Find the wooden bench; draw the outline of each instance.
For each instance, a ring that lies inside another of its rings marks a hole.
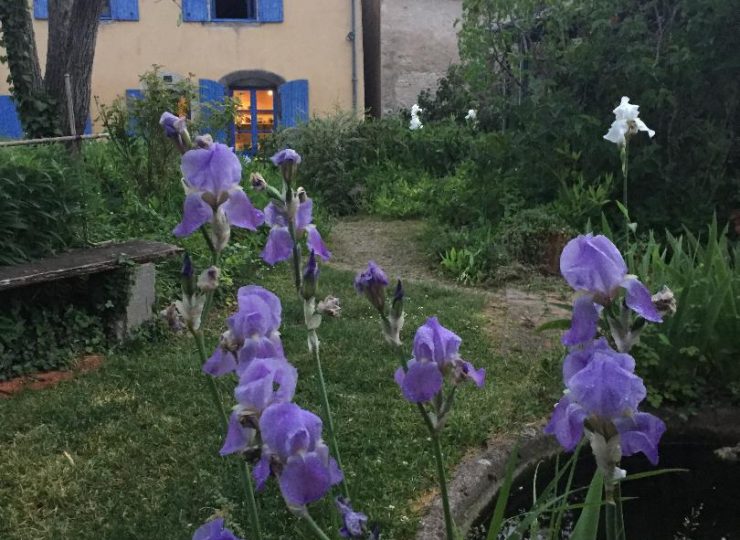
[[[123,319],[116,324],[115,332],[120,339],[132,330],[151,318],[155,299],[155,269],[153,262],[182,253],[182,248],[165,243],[143,240],[134,240],[121,243],[106,243],[87,248],[76,249],[54,256],[22,264],[10,266],[0,266],[0,292],[6,290],[119,269],[134,264],[131,280],[129,300]]]

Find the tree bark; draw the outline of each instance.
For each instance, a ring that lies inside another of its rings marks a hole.
[[[72,86],[72,97],[76,133],[81,135],[89,115],[91,96],[91,81],[97,33],[104,0],[49,0],[49,33],[46,70],[42,80],[33,28],[33,22],[27,0],[0,0],[0,24],[9,67],[13,95],[18,105],[19,114],[27,136],[40,137],[71,134],[65,86],[65,74],[69,73]]]
[[[68,117],[68,111],[65,87],[65,74],[69,73],[71,81],[76,134],[82,133],[89,114],[91,95],[91,81],[95,47],[100,17],[103,6],[103,0],[49,0],[49,35],[46,67],[44,83],[47,93],[57,101],[59,120],[65,134],[71,134]]]

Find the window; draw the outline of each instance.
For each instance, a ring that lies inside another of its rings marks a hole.
[[[124,21],[139,21],[139,0],[104,0],[103,9],[101,15],[101,20]],[[48,6],[49,0],[33,0],[34,17],[37,19],[48,19]]]
[[[213,10],[213,19],[230,19],[253,20],[257,19],[256,0],[214,0]]]
[[[263,23],[283,23],[283,0],[180,0],[182,8],[182,20],[187,23],[236,22],[242,21],[252,23],[256,22]]]
[[[264,139],[275,130],[275,90],[262,88],[234,88],[231,93],[237,104],[237,108],[232,132],[236,151],[251,154],[256,153]]]

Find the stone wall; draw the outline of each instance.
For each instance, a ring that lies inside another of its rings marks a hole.
[[[449,65],[458,61],[457,34],[459,28],[454,23],[462,15],[462,0],[381,0],[381,81],[382,109],[384,113],[393,112],[401,108],[408,108],[415,103],[420,92],[428,88],[435,89],[439,79],[445,75]]]

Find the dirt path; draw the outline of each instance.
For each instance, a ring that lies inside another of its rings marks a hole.
[[[484,295],[486,300],[484,315],[487,321],[487,331],[502,352],[512,353],[551,347],[556,336],[551,333],[544,335],[535,331],[536,327],[549,320],[568,316],[568,312],[555,304],[569,302],[569,294],[562,289],[560,280],[538,280],[537,287],[509,286],[493,289],[462,287],[436,272],[432,263],[423,251],[420,239],[425,224],[419,220],[381,220],[366,216],[340,220],[335,225],[331,234],[332,259],[331,264],[336,267],[357,272],[364,268],[369,260],[373,260],[383,268],[390,278],[400,277],[405,280],[431,282],[445,287],[460,288],[470,293]]]

